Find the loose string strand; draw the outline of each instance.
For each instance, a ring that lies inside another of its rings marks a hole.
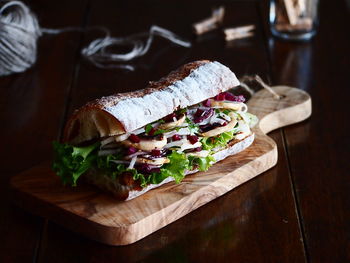
[[[103,27],[92,26],[86,29],[75,27],[68,27],[60,29],[40,28],[36,17],[25,4],[20,1],[16,1],[4,2],[0,0],[0,29],[0,76],[8,75],[12,73],[24,71],[35,63],[37,50],[37,39],[44,34],[58,34],[66,32],[85,32],[98,29],[104,33],[104,37],[96,39],[80,51],[82,56],[99,68],[117,68],[130,71],[135,70],[135,66],[125,63],[146,54],[150,48],[155,37],[158,36],[166,39],[173,43],[187,48],[192,46],[190,42],[182,39],[172,32],[168,30],[155,25],[151,27],[149,31],[136,34],[126,37],[111,37],[110,31]],[[113,52],[111,47],[120,46],[126,46],[130,46],[131,50],[125,53],[121,53]]]
[[[82,55],[89,59],[94,64],[99,67],[106,67],[105,63],[116,62],[123,62],[132,60],[138,57],[142,56],[147,53],[152,43],[155,36],[159,36],[164,38],[175,44],[185,47],[191,47],[191,43],[182,39],[178,36],[170,31],[155,25],[153,25],[148,32],[144,32],[121,38],[115,37],[110,37],[109,31],[104,38],[100,38],[93,41],[86,47],[82,51]],[[106,50],[109,48],[117,45],[128,45],[132,46],[132,50],[127,53],[121,54]],[[128,65],[130,70],[134,70],[134,66]],[[146,43],[140,39],[147,37]]]
[[[243,76],[240,80],[241,84],[239,85],[241,86],[252,95],[256,92],[250,88],[246,83],[248,81],[255,81],[259,84],[265,89],[272,94],[273,97],[278,100],[283,98],[283,97],[274,91],[270,86],[265,83],[259,75],[254,75],[256,76]]]

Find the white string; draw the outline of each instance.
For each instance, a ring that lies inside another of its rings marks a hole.
[[[240,79],[240,86],[244,88],[252,95],[256,92],[250,88],[245,82],[248,81],[255,81],[259,83],[262,87],[272,94],[275,99],[279,99],[278,100],[283,98],[283,96],[282,96],[277,93],[268,85],[262,80],[260,76],[257,75],[253,76],[246,76],[248,75],[244,76]]]
[[[169,40],[171,42],[184,47],[191,47],[191,43],[182,39],[178,36],[170,31],[155,25],[150,28],[149,32],[145,32],[125,37],[111,37],[108,29],[101,27],[91,27],[87,29],[83,29],[75,27],[69,27],[61,29],[56,29],[40,28],[36,17],[25,4],[19,1],[12,1],[4,3],[0,10],[0,76],[7,75],[17,72],[23,72],[34,64],[36,60],[37,48],[37,39],[43,34],[57,34],[76,31],[84,32],[90,30],[97,29],[104,32],[105,37],[94,40],[81,51],[82,56],[99,68],[119,68],[132,71],[136,69],[133,65],[125,63],[143,55],[147,53],[152,43],[155,36],[159,36]],[[124,53],[118,53],[110,51],[112,46],[124,46],[126,45],[131,46],[131,51]]]
[[[250,93],[251,96],[254,95],[255,91],[251,89],[248,85],[243,82],[242,81],[241,79],[240,82],[240,86],[244,88],[248,93]]]
[[[159,36],[164,38],[178,45],[185,47],[191,47],[191,43],[187,41],[183,40],[178,36],[171,32],[165,29],[155,25],[150,28],[149,32],[140,33],[124,38],[110,37],[109,33],[108,31],[106,37],[97,39],[93,41],[86,47],[81,51],[82,55],[92,62],[96,66],[102,68],[116,68],[123,68],[129,70],[135,70],[134,66],[126,64],[121,64],[117,65],[109,64],[112,62],[124,62],[132,60],[138,57],[142,56],[147,53],[152,43],[155,36]],[[113,46],[118,46],[118,45],[122,46],[129,45],[133,48],[128,52],[122,54],[118,53],[114,53],[111,51],[107,51]],[[148,37],[146,41],[141,39]]]
[[[259,84],[273,95],[275,99],[280,99],[283,97],[278,94],[268,85],[259,77],[261,76],[255,75],[255,79]]]
[[[34,64],[36,59],[37,45],[37,40],[41,33],[37,20],[37,19],[23,3],[19,1],[11,1],[13,2],[8,2],[3,5],[0,10],[0,75],[8,75],[15,72],[22,72]]]

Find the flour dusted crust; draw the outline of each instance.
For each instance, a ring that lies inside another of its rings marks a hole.
[[[85,176],[89,182],[97,186],[101,189],[108,192],[112,193],[117,199],[127,201],[135,198],[155,188],[159,187],[164,184],[165,184],[175,180],[171,177],[167,178],[158,184],[151,184],[144,188],[140,190],[135,190],[131,187],[126,186],[119,183],[119,181],[111,179],[107,176],[104,176],[95,171],[92,171],[85,175]],[[217,152],[212,155],[216,159],[216,163],[232,155],[234,155],[246,149],[253,143],[254,139],[254,133],[239,141],[234,140],[229,143],[228,147]],[[191,174],[198,172],[197,170],[186,171],[186,175]]]
[[[132,131],[152,122],[162,118],[178,109],[193,105],[229,89],[239,85],[239,82],[234,74],[230,69],[218,62],[213,62],[202,60],[189,63],[172,72],[166,77],[156,82],[150,82],[149,86],[145,89],[133,92],[116,94],[93,101],[87,104],[75,112],[68,122],[65,129],[64,136],[64,141],[74,145],[96,138],[121,134]]]

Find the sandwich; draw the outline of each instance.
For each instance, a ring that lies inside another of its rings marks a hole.
[[[147,88],[132,92],[120,93],[92,101],[75,111],[66,124],[62,143],[54,142],[54,156],[53,169],[65,185],[75,186],[84,181],[112,194],[119,200],[129,200],[141,195],[150,190],[172,181],[179,183],[186,175],[207,170],[214,164],[249,147],[254,142],[254,133],[250,130],[258,121],[256,116],[247,112],[248,108],[242,95],[234,94],[239,82],[234,73],[227,67],[218,62],[204,60],[188,63],[156,82],[150,82]]]

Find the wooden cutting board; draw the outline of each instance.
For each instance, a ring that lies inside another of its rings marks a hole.
[[[169,183],[151,191],[135,199],[125,202],[119,202],[91,186],[83,185],[74,188],[62,186],[60,180],[51,170],[49,163],[34,168],[13,177],[11,181],[15,202],[22,207],[47,218],[83,235],[100,242],[112,245],[126,245],[137,241],[180,218],[201,206],[235,188],[274,166],[277,161],[277,147],[275,142],[265,134],[280,127],[299,122],[309,117],[311,113],[311,100],[309,95],[301,90],[284,86],[277,86],[272,88],[283,97],[277,100],[265,89],[254,94],[248,103],[249,112],[256,114],[261,121],[254,129],[256,137],[254,143],[247,149],[216,164],[206,172],[201,172],[188,176],[179,184]]]

